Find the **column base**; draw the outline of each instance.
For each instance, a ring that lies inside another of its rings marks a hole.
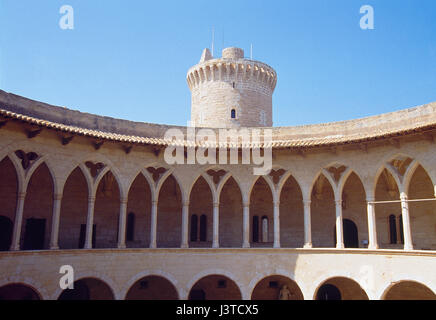
[[[126,249],[126,245],[118,245],[118,247],[116,248],[121,249]]]
[[[336,249],[345,249],[345,247],[343,243],[342,244],[338,244],[336,245]]]
[[[413,246],[408,246],[406,247],[405,245],[404,250],[407,251],[413,251],[414,250]]]
[[[213,243],[212,246],[212,248],[219,248],[219,244],[217,243]]]
[[[157,247],[157,245],[155,244],[150,244],[149,248],[152,249],[156,249]]]
[[[248,243],[244,243],[242,247],[245,248],[250,248],[250,244]]]
[[[11,247],[10,250],[11,251],[20,251],[20,247],[18,246],[13,246],[15,247]]]
[[[304,244],[303,248],[304,248],[308,249],[313,248],[312,243],[307,243],[305,244]]]
[[[182,244],[180,248],[185,249],[189,248],[189,245],[187,244]]]
[[[370,250],[375,250],[379,249],[379,246],[377,245],[369,245],[368,248]]]
[[[273,248],[281,248],[281,247],[280,243],[274,243]]]
[[[50,250],[59,250],[60,249],[59,246],[50,246]]]

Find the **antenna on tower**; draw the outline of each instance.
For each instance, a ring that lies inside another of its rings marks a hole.
[[[250,44],[250,60],[253,60],[253,46],[254,45]]]
[[[212,54],[212,58],[214,55],[214,27],[212,27],[212,44],[211,48]]]

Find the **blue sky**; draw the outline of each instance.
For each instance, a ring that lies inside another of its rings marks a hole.
[[[199,61],[203,48],[211,46],[212,26],[215,30],[215,55],[220,55],[223,47],[236,46],[243,48],[248,56],[251,42],[253,46],[253,58],[271,65],[278,72],[278,82],[273,98],[273,120],[275,126],[297,125],[345,120],[398,110],[436,101],[436,0],[338,0],[260,1],[252,0],[190,1],[52,0],[0,0],[0,89],[52,104],[113,117],[147,122],[186,125],[190,112],[190,94],[186,81],[186,71]],[[375,30],[362,30],[359,26],[361,15],[359,10],[362,5],[370,5],[374,7]],[[63,30],[59,27],[60,7],[67,4],[74,8],[74,30]]]

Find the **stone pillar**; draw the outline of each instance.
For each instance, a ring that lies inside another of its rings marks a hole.
[[[311,224],[311,201],[309,200],[305,200],[303,201],[304,207],[304,233],[305,239],[304,248],[312,248],[312,243]]]
[[[91,249],[92,247],[93,227],[94,213],[95,197],[89,197],[88,200],[88,211],[86,229],[86,236],[84,249]]]
[[[280,248],[280,202],[275,200],[274,205],[274,248]]]
[[[26,192],[19,192],[17,196],[17,204],[14,222],[14,226],[13,233],[12,242],[10,250],[13,251],[19,251],[20,249],[20,242],[22,226],[23,213],[24,205],[26,194]]]
[[[378,249],[377,235],[376,228],[375,203],[371,203],[375,200],[373,197],[368,197],[367,200],[367,206],[368,226],[368,230],[369,238],[368,249]]]
[[[154,200],[155,201],[152,201],[151,223],[150,240],[150,248],[156,248],[157,246],[156,238],[157,230],[157,215],[158,205],[158,201]]]
[[[243,205],[243,248],[249,248],[250,246],[249,235],[250,237],[250,224],[249,217],[250,219],[249,208],[250,204],[246,202],[244,202]]]
[[[61,203],[62,199],[62,194],[55,194],[53,199],[53,203],[52,224],[51,232],[50,245],[50,249],[53,250],[58,250],[59,248],[58,240],[60,220]]]
[[[126,223],[127,209],[127,205],[128,199],[126,198],[120,198],[120,208],[119,219],[119,223],[118,228],[119,226],[118,235],[118,248],[121,249],[125,249],[126,247]]]
[[[407,200],[407,196],[404,192],[401,194],[401,198],[402,220],[403,224],[404,246],[404,250],[413,250],[413,245],[412,241],[411,228],[409,210],[409,208]]]
[[[213,240],[212,247],[215,248],[219,248],[219,204],[218,202],[214,202],[213,205]]]
[[[336,239],[337,237],[336,244],[336,248],[341,249],[345,248],[344,247],[343,232],[343,226],[342,207],[342,200],[337,200],[335,201],[336,205]]]
[[[188,248],[189,246],[188,242],[189,222],[189,202],[185,202],[183,203],[182,212],[182,231],[181,248]]]

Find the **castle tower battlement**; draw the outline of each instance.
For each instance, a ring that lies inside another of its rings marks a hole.
[[[272,96],[277,80],[277,75],[274,69],[266,64],[261,62],[244,58],[244,52],[241,48],[230,47],[223,50],[221,58],[213,58],[209,50],[205,48],[198,64],[189,69],[187,76],[187,82],[192,94],[191,111],[191,120],[199,127],[227,128],[238,127],[272,127]]]

